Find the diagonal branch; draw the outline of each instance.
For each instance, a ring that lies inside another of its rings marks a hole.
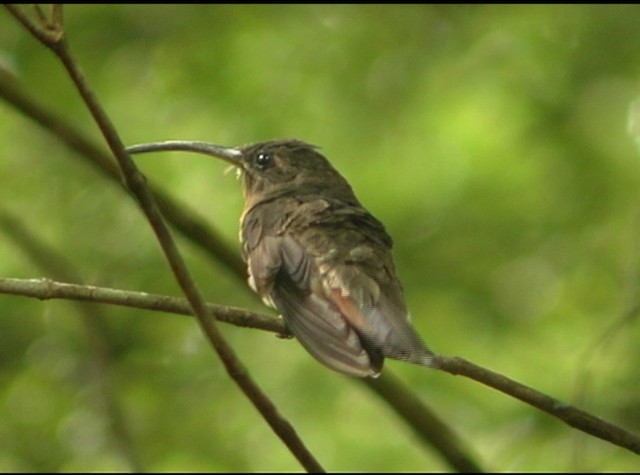
[[[392,407],[397,414],[407,422],[417,435],[428,440],[431,446],[441,453],[453,468],[462,473],[480,473],[484,471],[471,454],[467,446],[452,429],[426,405],[424,401],[420,398],[397,377],[387,369],[378,379],[369,378],[360,380],[366,385],[387,401],[393,401]]]
[[[421,438],[425,439],[443,458],[453,468],[462,472],[483,472],[482,468],[469,454],[464,444],[449,426],[432,409],[427,406],[387,368],[381,378],[374,379],[357,380],[369,387],[387,402]],[[68,283],[58,282],[48,279],[26,279],[0,278],[0,294],[23,296],[42,300],[61,299],[107,304],[192,316],[193,312],[186,299],[155,294]],[[273,332],[284,337],[291,337],[281,318],[254,313],[239,308],[208,304],[211,316],[219,321],[242,327],[258,329]]]
[[[172,269],[174,275],[192,307],[200,325],[223,363],[229,375],[251,401],[268,423],[306,470],[314,472],[325,471],[302,441],[291,424],[284,418],[268,397],[253,380],[219,330],[215,319],[211,318],[202,295],[190,275],[157,205],[145,182],[144,178],[126,152],[118,133],[89,86],[72,55],[65,40],[62,22],[52,25],[48,22],[43,29],[35,25],[27,28],[35,37],[53,51],[63,65],[102,133],[122,172],[126,186],[135,197],[152,228]],[[24,24],[29,22],[16,6],[7,6],[8,10]],[[55,14],[52,21],[61,21],[62,14]],[[47,35],[43,32],[51,30],[60,33],[55,35]],[[40,28],[41,34],[34,33]]]
[[[9,74],[0,69],[0,97],[68,146],[93,167],[110,179],[120,182],[120,174],[111,157],[79,130],[26,93]],[[245,280],[245,268],[236,251],[226,244],[213,228],[201,220],[183,203],[179,203],[159,188],[150,185],[165,218],[187,239],[202,249],[209,256],[223,264],[234,277]],[[33,296],[39,298],[57,298],[80,299],[183,314],[193,315],[187,301],[172,297],[102,288],[56,283],[55,291],[46,296],[31,294],[21,285],[16,294]],[[217,320],[287,335],[287,331],[281,320],[231,307],[225,307],[209,304]],[[432,445],[435,429],[430,425],[423,422],[438,416],[430,412],[405,420],[428,445]],[[393,395],[402,392],[402,388],[393,389],[393,382],[398,378],[387,378],[390,391],[381,392],[372,387],[396,412],[402,413],[404,408],[397,406],[403,401]],[[449,458],[447,453],[439,452],[451,467],[456,467],[456,461]],[[446,433],[453,433],[450,427]],[[385,373],[392,371],[387,367]]]
[[[503,376],[480,367],[460,358],[450,357],[439,357],[440,369],[449,373],[463,375],[515,397],[560,419],[573,427],[626,448],[636,453],[640,453],[640,440],[637,436],[598,418],[541,393]],[[55,127],[51,124],[42,123],[51,131],[55,133]],[[389,394],[389,391],[379,391],[380,394]]]
[[[463,376],[507,394],[547,413],[576,429],[640,454],[640,436],[564,402],[558,400],[505,376],[458,357],[437,356],[438,369],[451,374]],[[451,466],[462,471],[480,471],[477,464],[468,456],[468,451],[448,426],[404,387],[387,367],[381,380],[364,380],[363,382],[386,400],[397,413],[419,434],[441,453]],[[185,300],[159,295],[57,282],[46,279],[16,279],[0,278],[0,294],[10,294],[42,299],[64,299],[90,301],[188,315],[193,315]],[[289,336],[281,321],[275,317],[270,317],[235,308],[209,304],[212,313],[218,320],[240,326],[261,329]]]
[[[640,455],[640,437],[622,428],[582,410],[547,395],[505,376],[474,364],[460,357],[436,356],[436,363],[440,370],[456,375],[462,375],[498,390],[541,410],[559,419],[570,426],[636,453]]]
[[[70,123],[24,92],[14,77],[0,67],[0,97],[60,140],[77,153],[79,157],[103,175],[116,182],[121,183],[121,174],[111,155],[106,152]],[[230,271],[230,275],[245,282],[245,266],[240,258],[237,250],[227,244],[218,231],[202,220],[184,203],[180,203],[153,184],[148,184],[165,218],[190,241],[199,247],[210,257],[219,262]]]

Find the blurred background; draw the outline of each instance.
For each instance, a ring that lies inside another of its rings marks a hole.
[[[208,5],[93,5],[65,7],[67,36],[78,62],[127,144],[172,139],[201,140],[232,146],[274,138],[298,138],[318,145],[352,185],[363,204],[384,223],[395,241],[396,263],[416,327],[434,351],[466,358],[640,433],[639,363],[640,157],[634,134],[640,135],[640,113],[634,107],[640,91],[640,7],[636,6]],[[93,346],[74,304],[2,295],[0,299],[0,471],[82,471],[146,469],[156,471],[298,471],[298,464],[227,376],[192,318],[101,306],[106,323],[101,333],[109,344],[110,362],[105,370],[132,437],[124,450],[115,442],[90,363]],[[147,223],[129,195],[83,162],[56,138],[0,100],[0,214],[9,214],[73,265],[83,283],[181,296]],[[450,469],[367,388],[318,364],[293,340],[281,340],[268,333],[225,325],[222,329],[249,369],[327,469],[349,471],[438,471]],[[628,451],[581,434],[531,408],[468,380],[397,362],[386,363],[460,434],[484,468],[500,471],[637,471],[639,458]],[[236,249],[242,198],[239,184],[223,163],[201,156],[172,153],[135,158],[148,179],[196,211]],[[3,10],[0,14],[0,67],[18,78],[24,90],[102,145],[100,135],[59,63]],[[265,311],[244,283],[183,238],[177,240],[207,301]],[[0,277],[51,277],[19,244],[0,229]]]

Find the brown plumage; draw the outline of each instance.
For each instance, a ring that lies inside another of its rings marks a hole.
[[[185,150],[209,154],[231,162],[240,169],[245,198],[240,235],[243,256],[248,265],[249,283],[265,302],[280,312],[291,331],[309,353],[326,366],[342,373],[360,377],[379,375],[385,357],[430,366],[433,355],[411,327],[401,285],[396,276],[391,252],[392,240],[381,223],[363,208],[347,182],[313,146],[297,140],[280,140],[259,143],[239,148],[229,148],[195,142],[167,142],[130,147],[129,151],[134,153],[158,150]]]

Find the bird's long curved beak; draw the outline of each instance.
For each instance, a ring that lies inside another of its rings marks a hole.
[[[198,153],[215,157],[226,161],[237,167],[243,168],[243,154],[240,149],[232,147],[226,147],[199,141],[166,141],[162,142],[155,142],[151,143],[134,145],[126,148],[126,151],[131,154],[145,153],[163,151],[182,151]]]

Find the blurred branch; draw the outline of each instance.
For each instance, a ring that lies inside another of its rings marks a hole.
[[[401,382],[390,369],[386,369],[382,377],[375,380],[370,379],[359,380],[381,396],[405,421],[417,434],[435,448],[452,467],[462,472],[483,472],[479,466],[467,453],[467,449],[450,427]],[[59,282],[48,279],[26,279],[0,278],[0,293],[35,298],[42,300],[57,299],[74,300],[106,304],[184,315],[193,316],[193,310],[185,299],[141,292]],[[212,304],[208,304],[211,318],[238,326],[273,332],[284,337],[291,336],[282,319],[237,308]]]
[[[622,428],[536,390],[500,374],[474,364],[462,358],[456,357],[437,356],[436,363],[439,369],[454,375],[462,375],[498,390],[541,410],[561,420],[570,426],[589,434],[607,441],[636,453],[640,454],[640,437]]]
[[[77,157],[83,160],[106,177],[119,183],[122,182],[121,174],[112,157],[66,120],[52,111],[22,90],[16,79],[0,67],[0,97],[60,140],[77,153]],[[171,224],[189,240],[204,250],[208,256],[219,262],[231,271],[231,275],[245,282],[245,266],[239,256],[238,251],[227,244],[217,231],[201,219],[185,204],[177,201],[152,184],[148,184],[164,216]]]
[[[639,276],[640,252],[640,209],[637,209],[631,221],[630,243],[629,248],[625,253],[627,267],[623,280],[624,284],[622,301],[623,311],[608,323],[592,343],[586,346],[577,358],[577,367],[572,400],[574,404],[586,406],[592,385],[592,375],[594,363],[601,361],[603,357],[611,357],[615,339],[624,335],[629,336],[623,330],[637,321],[640,316]],[[576,439],[573,449],[574,466],[581,462],[585,447],[582,439]],[[632,109],[635,114],[634,135],[637,144],[640,144],[638,134],[639,130],[638,115],[640,103],[637,99],[632,105]]]
[[[474,459],[465,444],[451,428],[408,387],[389,369],[385,370],[379,378],[367,378],[359,380],[370,388],[389,403],[395,411],[414,431],[417,435],[429,441],[430,445],[442,454],[452,467],[462,473],[480,473],[484,471]]]
[[[107,340],[107,317],[103,311],[102,307],[89,305],[77,300],[76,307],[87,334],[90,350],[88,361],[93,379],[97,383],[98,389],[95,393],[100,401],[107,419],[111,442],[128,462],[131,469],[136,472],[143,472],[144,468],[135,443],[112,384],[109,370],[111,359],[110,349]],[[0,228],[15,241],[16,245],[26,252],[30,259],[45,272],[63,280],[80,280],[76,271],[70,263],[61,254],[56,252],[40,240],[23,225],[17,218],[10,216],[5,211],[0,211]]]
[[[323,468],[304,444],[293,427],[281,414],[268,397],[253,380],[219,330],[215,319],[211,318],[202,295],[190,275],[150,191],[147,187],[144,178],[126,152],[118,133],[85,79],[69,49],[65,38],[61,12],[55,12],[59,7],[54,7],[54,13],[49,21],[41,21],[40,25],[33,24],[22,12],[18,6],[6,5],[7,9],[42,43],[53,52],[63,65],[102,133],[117,161],[127,187],[135,197],[153,229],[176,279],[190,303],[200,325],[225,367],[229,375],[305,469],[312,472],[323,472]]]
[[[50,20],[38,5],[34,5],[34,11],[40,24],[38,25],[31,21],[19,8],[14,5],[4,5],[21,25],[36,39],[44,46],[50,49],[57,43],[63,40],[62,17],[62,8],[60,4],[54,4],[52,7],[52,14]]]
[[[505,377],[480,367],[460,358],[448,357],[439,357],[441,370],[454,374],[460,374],[497,389],[561,419],[568,424],[580,430],[639,453],[638,437],[620,428]],[[120,179],[120,173],[108,156],[59,118],[45,110],[19,91],[7,74],[0,73],[0,95],[25,114],[56,135],[85,157],[91,157],[91,163],[96,164],[112,178]],[[206,250],[211,255],[215,255],[226,246],[208,241],[211,231],[208,227],[184,211],[185,207],[169,201],[168,209],[163,203],[163,195],[155,191],[163,211],[170,221],[183,233]],[[398,387],[395,381],[391,380],[378,385],[366,383],[383,396],[400,414],[410,402],[401,402],[394,398],[394,392]],[[54,283],[47,281],[28,281],[33,284],[39,282],[52,293],[69,293],[63,297],[53,297],[44,291],[38,298],[72,298],[71,293],[76,292],[85,296],[81,300],[93,300],[94,290],[76,289],[71,292],[69,287],[54,288]],[[234,275],[244,277],[244,267],[234,251],[229,251],[229,256],[227,260],[222,259]],[[422,419],[408,412],[402,416],[413,424]],[[164,305],[166,297],[156,296],[154,305]],[[16,283],[14,279],[4,279],[1,284]],[[220,316],[225,312],[219,312],[215,316]],[[115,149],[122,146],[117,142]],[[385,380],[388,373],[388,368],[385,372]],[[14,6],[9,11],[17,10]],[[112,292],[123,292],[109,289]]]
[[[60,140],[77,153],[79,157],[110,179],[121,183],[120,172],[110,156],[70,123],[25,92],[13,76],[0,68],[0,97]],[[71,284],[49,283],[52,295],[38,288],[37,282],[43,284],[48,281],[17,281],[5,280],[5,285],[16,289],[16,294],[43,298],[62,298],[86,300],[191,315],[188,303],[183,299],[150,294],[84,286],[75,286]],[[232,276],[245,281],[245,267],[237,251],[228,246],[212,227],[199,218],[184,203],[180,203],[157,187],[149,185],[165,218],[187,239],[199,247],[214,260],[221,262]],[[235,308],[210,305],[211,311],[221,321],[288,335],[281,320]],[[420,435],[435,431],[428,425],[421,425],[420,421],[436,417],[433,413],[406,421]],[[401,401],[392,397],[394,391],[379,393],[396,412],[402,413]],[[457,463],[443,454],[444,459],[455,469]],[[431,438],[438,435],[434,434],[424,438],[429,445]]]
[[[455,375],[461,375],[507,394],[557,418],[574,428],[634,452],[640,454],[640,437],[622,428],[502,375],[458,357],[437,356],[437,369]],[[477,464],[470,459],[466,450],[449,427],[404,387],[387,368],[382,379],[362,381],[387,401],[417,433],[435,447],[455,469],[466,467],[463,471],[479,471]],[[55,282],[47,279],[0,279],[0,294],[10,294],[45,299],[66,299],[90,301],[188,315],[192,314],[185,301],[181,299],[151,294]],[[209,304],[215,317],[228,323],[270,331],[289,336],[279,319],[234,308]]]

